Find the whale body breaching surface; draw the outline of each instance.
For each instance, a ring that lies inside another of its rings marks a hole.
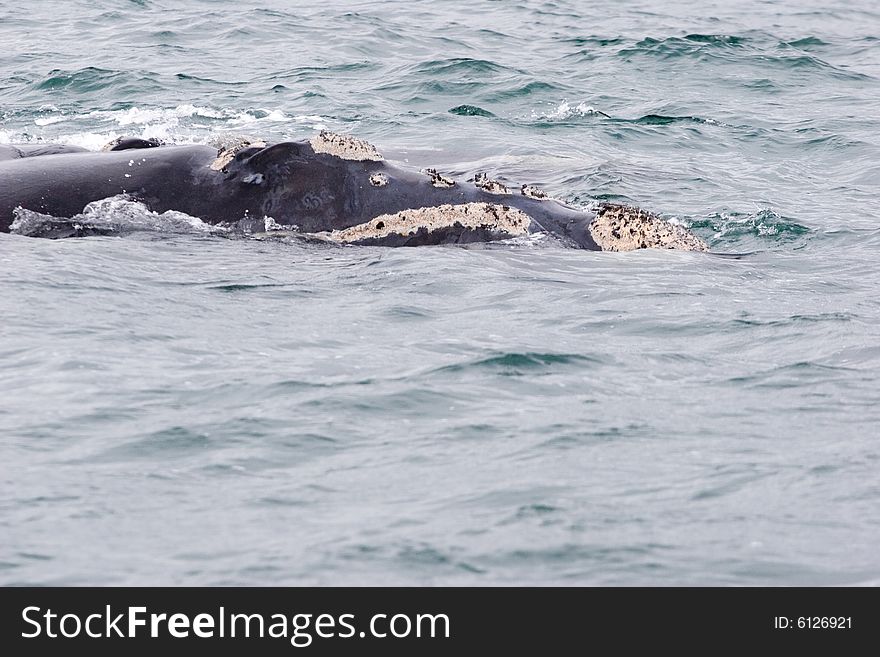
[[[68,230],[60,229],[66,219],[81,217],[87,207],[103,199],[120,196],[142,204],[148,212],[182,212],[211,225],[228,226],[247,220],[316,240],[344,244],[406,246],[493,241],[537,233],[551,234],[568,246],[592,250],[625,251],[649,248],[706,251],[706,244],[684,228],[639,208],[607,203],[590,210],[575,208],[553,199],[531,184],[513,188],[480,172],[469,180],[456,180],[433,169],[415,171],[386,161],[373,144],[351,136],[322,132],[309,140],[274,143],[236,137],[218,146],[163,144],[157,141],[122,137],[98,152],[57,144],[0,145],[0,230],[49,237],[92,234],[101,230],[83,231],[80,222],[70,221]],[[52,217],[51,230],[28,232],[20,229],[22,212]]]

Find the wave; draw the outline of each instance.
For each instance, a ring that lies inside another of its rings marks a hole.
[[[814,231],[790,218],[785,217],[768,208],[763,208],[749,214],[721,212],[712,214],[702,219],[695,219],[690,222],[690,229],[711,229],[714,233],[712,240],[714,244],[722,242],[727,246],[753,238],[757,238],[788,242],[802,239],[813,234]]]
[[[478,371],[489,371],[508,376],[517,376],[529,373],[548,373],[557,371],[559,368],[571,366],[576,368],[593,367],[598,365],[602,362],[592,355],[564,353],[521,352],[502,352],[490,356],[444,366],[433,370],[432,374],[469,372]]]
[[[413,72],[428,75],[458,75],[478,74],[482,75],[507,71],[515,72],[515,70],[489,60],[470,58],[452,58],[448,59],[433,60],[420,63],[413,68]]]
[[[448,110],[449,113],[460,116],[477,116],[490,118],[495,116],[492,112],[476,106],[464,104],[454,107]]]
[[[127,106],[104,110],[81,111],[49,104],[16,115],[17,122],[26,122],[35,127],[24,127],[17,130],[0,130],[0,143],[53,141],[98,150],[117,137],[128,136],[184,143],[208,143],[220,133],[240,134],[244,133],[288,135],[292,128],[318,131],[328,129],[332,120],[328,117],[312,114],[288,114],[281,110],[260,108],[238,109],[189,104],[183,104],[173,107]]]
[[[84,208],[83,212],[72,217],[58,217],[21,208],[14,210],[15,217],[10,229],[10,233],[30,237],[46,237],[50,238],[99,235],[118,235],[136,232],[149,232],[179,234],[216,234],[225,235],[230,233],[230,227],[208,225],[200,219],[178,211],[154,212],[141,203],[123,195],[119,195],[90,203]]]
[[[699,34],[661,38],[648,37],[617,51],[616,55],[628,60],[634,57],[649,57],[666,60],[686,58],[721,60],[737,63],[750,63],[757,66],[825,73],[840,79],[863,80],[872,78],[862,73],[837,66],[810,53],[828,44],[815,37],[806,37],[798,40],[784,41],[763,33],[756,33],[750,36]]]
[[[609,115],[602,111],[597,109],[585,101],[581,102],[576,105],[571,105],[567,100],[563,100],[551,110],[544,112],[532,111],[532,119],[548,121],[566,121],[574,118],[593,117],[609,117]]]
[[[682,116],[655,114],[648,114],[635,119],[615,119],[615,121],[645,125],[659,126],[677,123],[695,123],[707,125],[714,125],[721,126],[726,125],[714,119],[688,115]]]
[[[584,101],[572,106],[566,99],[553,108],[555,109],[542,112],[532,111],[532,119],[541,122],[557,123],[586,118],[598,118],[609,119],[608,123],[619,124],[630,124],[648,126],[661,126],[686,123],[727,127],[734,127],[715,119],[693,115],[669,115],[658,113],[650,113],[633,119],[616,117],[596,108]]]

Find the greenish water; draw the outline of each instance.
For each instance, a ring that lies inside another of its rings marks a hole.
[[[575,205],[606,199],[635,203],[687,224],[721,253],[748,253],[738,260],[685,252],[583,253],[534,240],[485,248],[321,248],[297,243],[230,240],[167,226],[118,238],[48,241],[0,234],[2,343],[0,350],[0,584],[875,584],[880,581],[880,323],[880,213],[880,12],[872,2],[708,2],[696,16],[690,3],[466,2],[90,2],[41,1],[0,7],[0,143],[45,140],[98,148],[119,134],[203,143],[227,134],[301,140],[322,127],[371,139],[390,159],[464,176],[483,169],[494,176],[536,184]]]

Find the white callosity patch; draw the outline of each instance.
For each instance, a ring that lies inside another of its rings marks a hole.
[[[209,166],[212,170],[221,171],[225,169],[234,159],[237,154],[245,148],[254,147],[263,148],[267,145],[265,141],[259,140],[253,140],[243,137],[231,137],[223,143],[218,145],[218,153],[217,157]]]
[[[454,186],[455,182],[452,178],[442,175],[436,169],[430,168],[423,171],[430,177],[432,186],[440,188],[448,188]]]
[[[474,184],[484,191],[494,194],[499,194],[501,195],[510,194],[510,190],[502,183],[500,181],[489,179],[486,173],[476,173],[474,180]]]
[[[500,236],[513,237],[526,234],[531,224],[531,218],[520,210],[497,204],[483,203],[470,203],[455,205],[447,204],[402,211],[394,214],[381,215],[368,222],[345,229],[311,234],[319,239],[341,243],[353,243],[384,238],[392,235],[411,236],[422,230],[430,233],[458,225],[467,230],[487,230]]]
[[[547,194],[542,190],[534,186],[530,185],[523,185],[521,188],[521,193],[522,195],[530,198],[543,200],[548,198]]]
[[[338,134],[326,131],[322,131],[308,142],[315,152],[332,155],[342,159],[358,161],[379,161],[383,159],[377,148],[368,142],[351,136]]]
[[[218,149],[218,151],[226,151],[231,150],[238,151],[245,147],[252,146],[264,147],[268,144],[264,139],[253,137],[247,134],[231,133],[224,132],[213,135],[206,142],[206,144]]]
[[[590,225],[590,232],[593,239],[602,250],[611,251],[629,251],[648,248],[685,250],[692,251],[707,251],[708,247],[705,242],[680,226],[672,224],[647,211],[623,205],[607,204],[600,207],[595,218]]]
[[[369,177],[369,181],[372,186],[381,187],[388,185],[388,177],[384,173],[378,172],[370,175]]]

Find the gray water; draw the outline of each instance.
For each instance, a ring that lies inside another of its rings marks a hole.
[[[716,2],[702,3],[610,2],[397,2],[41,1],[0,6],[0,142],[53,141],[98,148],[119,134],[200,143],[234,133],[276,140],[307,138],[322,128],[370,139],[391,159],[460,176],[484,170],[496,177],[537,184],[573,205],[609,200],[638,204],[688,226],[724,256],[677,252],[587,253],[532,239],[480,248],[382,249],[226,238],[163,224],[124,236],[52,241],[0,234],[0,584],[852,585],[880,583],[880,266],[880,7],[874,2]]]

